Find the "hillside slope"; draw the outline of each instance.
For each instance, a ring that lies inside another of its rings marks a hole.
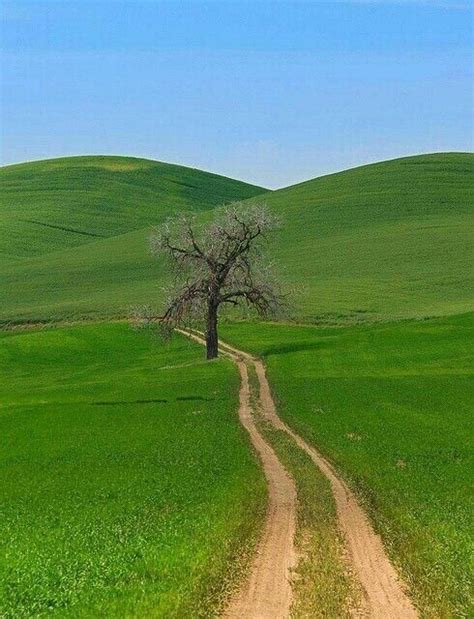
[[[0,255],[21,257],[38,255],[56,250],[80,245],[102,238],[125,233],[161,221],[164,217],[178,209],[205,210],[231,201],[249,198],[266,190],[242,182],[195,169],[150,160],[125,157],[101,156],[82,156],[33,162],[4,167],[0,171]]]
[[[266,198],[284,221],[277,244],[277,256],[285,271],[285,279],[301,291],[297,303],[299,315],[314,320],[356,320],[418,317],[459,313],[473,309],[473,243],[474,155],[462,153],[445,153],[410,157],[369,165],[316,179],[274,192]]]
[[[272,245],[272,250],[281,266],[283,280],[295,294],[293,316],[311,321],[342,322],[383,320],[451,314],[471,311],[474,306],[472,296],[472,219],[474,154],[448,153],[410,157],[366,166],[331,175],[265,194],[265,202],[280,215],[283,224]],[[129,232],[110,238],[92,238],[82,247],[67,248],[30,258],[11,258],[2,262],[0,276],[4,282],[0,318],[4,320],[27,320],[87,316],[117,316],[128,312],[131,304],[159,301],[164,275],[163,266],[149,256],[146,241],[150,227],[142,220],[135,226],[130,214]],[[158,224],[161,215],[156,212],[145,215]],[[260,190],[243,186],[240,190],[255,192]],[[222,196],[213,203],[223,203]]]

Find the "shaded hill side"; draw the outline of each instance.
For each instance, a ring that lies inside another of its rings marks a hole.
[[[183,209],[201,211],[232,201],[250,198],[266,190],[242,182],[191,168],[148,160],[125,157],[91,156],[56,159],[8,166],[0,170],[0,253],[9,256],[33,256],[128,232],[160,221],[175,210]]]
[[[473,275],[472,216],[474,155],[461,153],[448,153],[405,158],[366,166],[324,177],[266,194],[265,201],[282,219],[282,228],[275,236],[272,251],[281,267],[284,283],[293,291],[294,315],[299,320],[339,322],[385,320],[462,313],[473,309]],[[146,242],[149,231],[147,227],[112,238],[92,238],[84,246],[58,251],[28,259],[8,258],[0,267],[0,275],[4,283],[0,318],[27,320],[87,316],[115,316],[127,313],[132,304],[158,302],[166,275],[162,264],[149,256]]]

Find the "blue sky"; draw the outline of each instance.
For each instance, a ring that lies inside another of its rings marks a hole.
[[[371,0],[293,1],[106,0],[2,1],[2,63],[1,158],[3,164],[55,156],[98,153],[142,156],[206,169],[273,188],[360,164],[420,152],[473,150],[472,85],[472,1],[457,0]]]

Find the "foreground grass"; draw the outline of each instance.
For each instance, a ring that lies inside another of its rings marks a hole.
[[[295,619],[306,618],[321,619],[336,618],[340,619],[352,617],[351,611],[357,606],[357,594],[349,573],[346,559],[343,554],[344,546],[338,526],[335,506],[329,483],[319,472],[310,458],[283,431],[275,429],[268,424],[262,423],[260,429],[272,445],[283,464],[295,480],[298,496],[297,528],[295,541],[299,559],[297,567],[293,574],[293,602],[290,615]]]
[[[473,394],[472,365],[471,360],[473,315],[434,320],[339,329],[244,323],[226,326],[222,334],[228,341],[264,357],[281,415],[294,428],[330,458],[361,497],[396,564],[400,567],[423,617],[468,617],[473,615],[469,600],[472,520],[472,431],[469,423]]]
[[[260,506],[265,505],[265,488],[258,466],[236,417],[238,378],[230,361],[202,362],[202,349],[179,337],[167,346],[121,324],[107,324],[0,334],[0,382],[2,386],[0,414],[0,616],[12,618],[50,614],[61,616],[142,616],[158,617],[213,616],[233,581],[245,565],[245,555],[250,551],[263,516]]]
[[[297,489],[297,522],[295,544],[298,555],[298,563],[292,574],[292,587],[293,599],[290,616],[295,619],[304,618],[321,619],[336,618],[341,619],[350,617],[353,609],[357,607],[359,594],[348,570],[348,563],[344,555],[344,547],[337,520],[336,508],[329,482],[318,470],[309,456],[299,448],[285,432],[278,430],[259,413],[259,387],[254,368],[249,366],[249,376],[254,409],[256,413],[254,419],[260,432],[272,446],[286,469],[293,478]]]

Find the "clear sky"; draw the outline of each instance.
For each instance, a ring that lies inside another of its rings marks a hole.
[[[423,152],[473,150],[472,84],[472,0],[334,0],[330,1],[200,0],[64,0],[2,1],[2,163],[78,154],[118,154],[140,156],[202,168],[274,188],[363,163]]]

